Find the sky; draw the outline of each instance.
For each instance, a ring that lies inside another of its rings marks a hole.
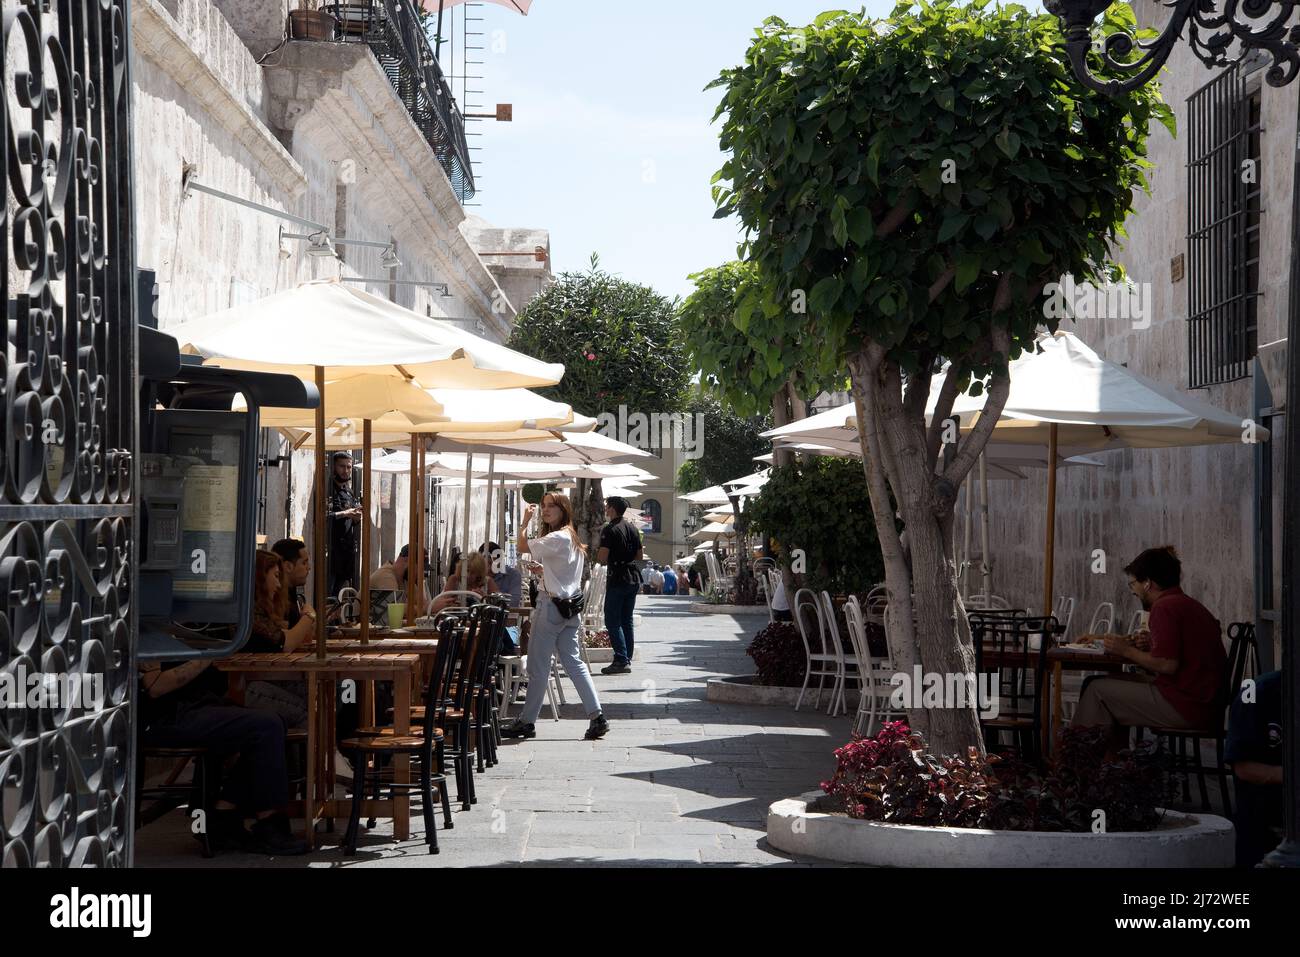
[[[468,211],[496,225],[549,229],[554,272],[585,269],[594,251],[607,271],[650,286],[669,297],[690,293],[689,274],[734,259],[740,232],[735,220],[715,221],[709,182],[725,160],[718,146],[718,126],[710,123],[723,92],[703,90],[723,69],[740,63],[755,29],[771,14],[803,26],[827,9],[860,8],[861,3],[806,0],[535,0],[528,17],[488,4],[473,14],[484,17],[482,103],[489,113],[499,101],[513,103],[514,122],[473,124],[481,191]],[[867,11],[884,17],[892,7],[892,0],[870,0]]]

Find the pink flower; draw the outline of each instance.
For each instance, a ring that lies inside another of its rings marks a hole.
[[[588,361],[595,361],[597,357],[594,353],[586,353],[586,357]]]

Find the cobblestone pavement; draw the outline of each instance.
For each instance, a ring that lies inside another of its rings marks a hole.
[[[476,777],[479,802],[467,813],[453,803],[454,829],[438,832],[441,854],[428,855],[418,812],[413,839],[397,844],[385,822],[363,835],[356,857],[343,858],[336,844],[340,833],[320,835],[325,846],[309,857],[277,860],[230,853],[204,863],[179,811],[137,835],[138,866],[215,864],[237,866],[664,866],[703,865],[814,866],[825,862],[795,858],[767,847],[764,828],[767,808],[773,801],[811,790],[833,770],[832,750],[849,738],[849,719],[811,710],[712,703],[706,700],[707,678],[754,672],[744,647],[766,618],[692,614],[688,598],[642,597],[637,602],[643,622],[637,638],[638,656],[631,674],[595,678],[612,730],[601,742],[582,741],[586,723],[572,687],[566,683],[567,704],[556,723],[545,708],[535,740],[502,743],[499,765]]]

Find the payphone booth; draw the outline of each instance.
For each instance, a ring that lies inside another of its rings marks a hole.
[[[139,629],[137,661],[169,661],[230,656],[244,646],[250,633],[254,592],[259,416],[260,407],[315,408],[320,399],[315,387],[292,376],[201,366],[195,357],[179,356],[175,341],[166,335],[141,328],[140,492]],[[230,411],[237,395],[243,395],[247,410]]]

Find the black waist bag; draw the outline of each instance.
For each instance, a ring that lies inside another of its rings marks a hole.
[[[585,595],[581,593],[571,598],[562,599],[552,596],[551,600],[559,611],[563,618],[567,620],[582,612],[585,606]]]

